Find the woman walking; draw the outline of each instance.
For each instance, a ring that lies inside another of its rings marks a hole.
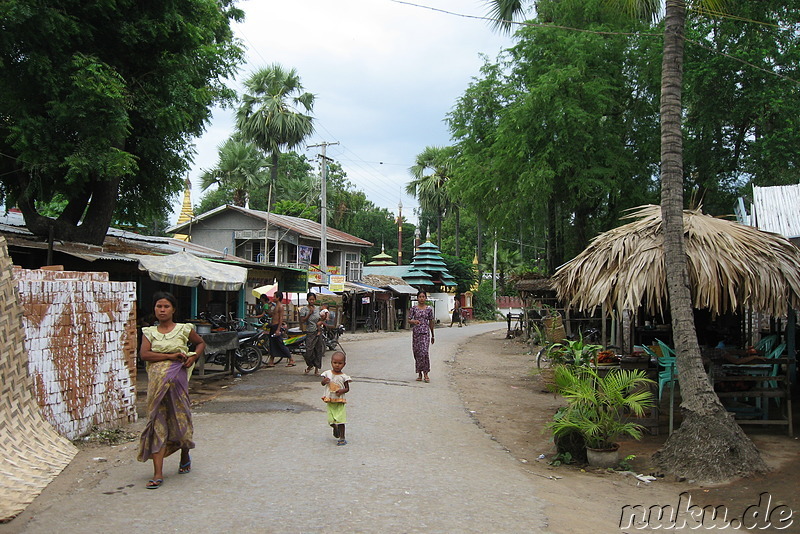
[[[427,304],[427,293],[421,289],[417,295],[417,305],[412,307],[409,312],[409,322],[412,326],[412,348],[415,361],[415,370],[418,375],[416,381],[422,381],[429,382],[430,363],[429,352],[429,345],[434,343],[435,339],[434,334],[434,321],[433,310]]]
[[[143,328],[140,355],[147,365],[148,385],[147,402],[148,422],[141,436],[137,460],[144,462],[152,458],[154,473],[153,478],[147,482],[146,489],[156,489],[163,484],[163,459],[180,449],[181,453],[179,474],[189,473],[191,469],[189,450],[195,447],[193,440],[193,429],[188,390],[188,377],[197,360],[204,354],[205,343],[195,330],[193,325],[173,321],[178,302],[171,293],[159,292],[153,296],[154,310],[158,325]],[[195,352],[189,352],[188,343],[195,344]]]
[[[321,313],[321,309],[316,306],[317,297],[315,293],[309,292],[307,295],[307,306],[301,312],[300,322],[305,324],[306,340],[306,349],[304,357],[307,366],[304,372],[306,375],[313,369],[315,375],[319,375],[319,370],[322,366],[322,359],[324,354],[325,348],[322,332],[326,318]]]

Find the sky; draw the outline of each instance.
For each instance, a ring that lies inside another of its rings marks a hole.
[[[314,111],[315,132],[306,144],[339,143],[327,147],[327,155],[341,164],[349,180],[375,204],[396,214],[401,201],[404,216],[413,223],[417,200],[405,194],[405,187],[411,179],[409,169],[426,146],[446,146],[452,143],[444,119],[482,66],[481,53],[491,60],[512,44],[511,38],[493,30],[484,18],[489,10],[483,0],[417,0],[412,3],[396,0],[244,0],[237,5],[246,12],[245,22],[233,25],[235,33],[246,49],[246,62],[230,85],[241,93],[243,80],[256,70],[274,63],[297,70],[305,90],[315,95]],[[203,170],[215,167],[218,148],[234,131],[234,110],[217,108],[205,134],[194,141],[197,154],[190,173],[193,206],[200,201],[199,177]],[[295,150],[315,162],[321,149],[301,147]],[[176,222],[184,197],[175,199],[171,223]]]

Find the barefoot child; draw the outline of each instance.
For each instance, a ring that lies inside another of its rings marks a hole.
[[[346,364],[346,357],[343,352],[337,351],[331,357],[331,362],[332,370],[328,370],[322,373],[321,385],[326,386],[326,394],[321,398],[327,405],[328,423],[333,429],[333,436],[338,439],[337,445],[341,446],[347,444],[345,437],[346,409],[346,400],[344,396],[349,390],[349,385],[351,381],[351,377],[343,373],[342,370]]]

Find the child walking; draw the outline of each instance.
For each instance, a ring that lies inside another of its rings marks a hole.
[[[347,444],[345,437],[346,409],[346,402],[345,395],[349,390],[351,378],[342,371],[346,364],[346,355],[342,351],[337,351],[331,357],[331,363],[332,369],[322,373],[321,385],[326,386],[326,394],[321,398],[327,405],[328,424],[333,428],[333,436],[338,439],[337,445],[342,446]]]

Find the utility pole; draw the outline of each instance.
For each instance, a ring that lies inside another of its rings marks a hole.
[[[398,216],[397,220],[398,226],[398,265],[402,265],[402,206],[402,201],[399,201],[398,208]]]
[[[327,275],[328,270],[327,259],[327,163],[328,159],[326,155],[327,146],[332,145],[338,145],[338,142],[324,142],[314,145],[309,145],[308,148],[318,147],[322,148],[321,158],[322,160],[321,185],[321,213],[320,217],[321,231],[321,241],[319,259],[320,270]]]

